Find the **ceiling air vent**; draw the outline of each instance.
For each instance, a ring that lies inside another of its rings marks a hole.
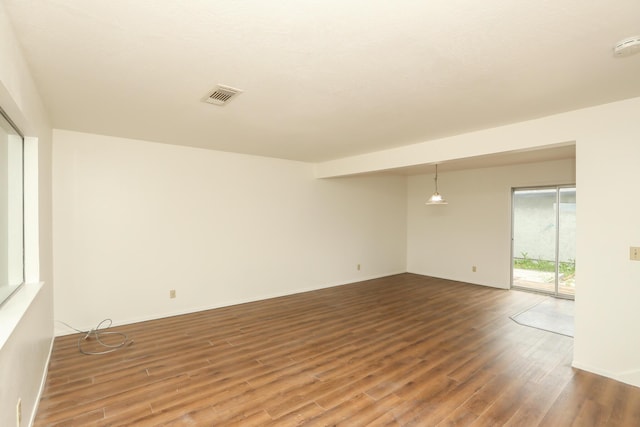
[[[219,85],[203,99],[204,102],[220,106],[225,105],[231,101],[234,97],[242,92],[241,90],[226,86]]]

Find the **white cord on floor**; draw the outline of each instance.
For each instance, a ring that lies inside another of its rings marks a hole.
[[[72,329],[80,333],[86,334],[84,336],[80,336],[78,340],[78,348],[81,353],[87,355],[99,355],[113,352],[123,348],[133,343],[133,340],[129,340],[126,334],[119,332],[103,331],[103,329],[107,329],[111,327],[112,323],[112,320],[107,318],[100,322],[95,328],[88,331],[83,331],[75,328],[67,323],[60,321],[59,322]],[[90,340],[93,335],[97,342],[102,346],[107,348],[106,350],[97,352],[89,351],[85,351],[82,346],[82,342],[85,341]],[[106,343],[101,340],[100,336],[104,336],[107,335],[117,335],[122,337],[122,341],[115,345]],[[109,323],[106,327],[102,325],[107,322]]]

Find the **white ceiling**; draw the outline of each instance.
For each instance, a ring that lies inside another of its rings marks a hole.
[[[640,0],[429,0],[275,0],[189,0],[3,0],[54,125],[57,128],[274,157],[316,162],[405,145],[623,99],[640,96],[640,55],[614,59],[611,48],[618,40],[640,33]],[[219,83],[242,89],[243,93],[223,108],[204,103],[200,100]]]

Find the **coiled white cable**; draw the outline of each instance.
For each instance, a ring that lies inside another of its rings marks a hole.
[[[82,354],[89,355],[99,355],[113,352],[123,348],[133,343],[133,340],[129,340],[128,336],[125,333],[109,331],[104,331],[104,329],[110,328],[113,322],[108,318],[103,320],[94,328],[88,331],[83,331],[75,328],[67,323],[60,321],[64,325],[80,333],[86,334],[84,336],[80,336],[78,340],[78,349]],[[101,346],[106,347],[106,350],[102,351],[88,351],[83,348],[82,343],[85,341],[90,340],[92,335]],[[117,335],[121,337],[122,341],[116,344],[109,344],[104,342],[101,338],[107,335]],[[108,322],[107,326],[102,325]]]

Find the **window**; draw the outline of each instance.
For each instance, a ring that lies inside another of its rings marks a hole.
[[[0,304],[6,301],[24,282],[24,199],[23,195],[24,143],[23,136],[4,112],[0,108]]]

